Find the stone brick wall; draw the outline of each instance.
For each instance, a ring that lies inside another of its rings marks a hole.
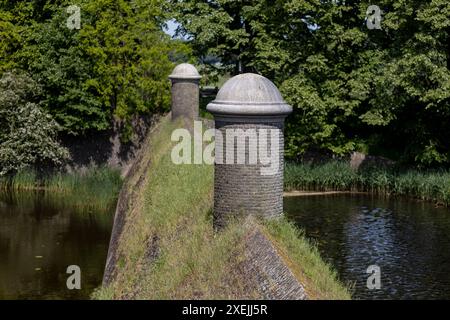
[[[257,223],[248,220],[246,222],[249,232],[245,239],[245,248],[244,273],[248,282],[252,281],[256,284],[257,290],[263,299],[270,300],[306,300],[309,298],[302,283],[297,278],[280,255],[272,242],[261,230]]]
[[[173,80],[172,89],[172,120],[182,116],[188,119],[197,119],[199,112],[199,88],[198,81],[194,80],[189,80],[184,79],[180,80]]]
[[[60,137],[62,145],[69,149],[71,158],[66,164],[65,171],[70,172],[78,172],[83,173],[95,166],[106,166],[112,168],[119,169],[124,178],[130,169],[146,138],[148,132],[154,127],[161,117],[160,115],[154,114],[136,116],[132,120],[132,124],[134,133],[130,141],[124,143],[120,138],[120,134],[124,124],[114,120],[113,128],[100,132],[92,132],[80,137],[78,136],[65,135]]]
[[[252,129],[259,132],[259,129],[275,129],[280,130],[279,138],[278,159],[278,169],[276,174],[272,175],[261,175],[261,168],[263,165],[259,162],[258,156],[258,164],[249,164],[249,152],[256,152],[256,150],[250,150],[250,140],[255,137],[245,138],[245,146],[238,147],[237,139],[235,139],[234,150],[235,164],[215,164],[214,191],[214,221],[215,227],[223,227],[228,217],[241,214],[261,216],[267,218],[273,218],[281,215],[283,211],[283,185],[284,151],[283,122],[279,121],[257,123],[231,122],[216,120],[216,129],[220,130],[224,139],[224,145],[221,151],[216,144],[216,158],[222,151],[224,163],[226,159],[226,140],[227,130],[241,129],[245,130]],[[237,156],[238,152],[245,153],[246,164],[236,164]],[[271,151],[270,135],[267,135],[267,149]],[[258,141],[251,141],[257,145]]]

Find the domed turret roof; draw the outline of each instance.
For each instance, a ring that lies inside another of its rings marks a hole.
[[[285,102],[276,86],[268,79],[259,75],[251,73],[246,73],[234,77],[227,81],[220,90],[215,100],[208,104],[207,110],[213,114],[234,115],[286,115],[292,112],[292,107]]]
[[[192,79],[196,80],[201,79],[201,77],[197,70],[193,65],[186,63],[182,63],[175,67],[172,73],[169,77],[171,79]]]

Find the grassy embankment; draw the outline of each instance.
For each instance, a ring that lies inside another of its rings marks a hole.
[[[180,126],[163,119],[148,143],[144,157],[151,161],[151,170],[143,170],[143,187],[138,190],[126,215],[126,220],[118,247],[117,276],[109,286],[100,288],[92,295],[95,299],[118,299],[123,298],[146,299],[217,299],[259,298],[255,292],[246,287],[240,267],[244,257],[244,239],[249,224],[236,221],[219,233],[213,232],[211,211],[213,199],[213,167],[206,165],[176,165],[172,163],[170,156],[173,144],[169,141],[172,130]],[[317,299],[348,299],[350,296],[346,288],[336,280],[336,274],[321,259],[318,252],[293,225],[284,220],[266,222],[256,221],[264,232],[270,237],[287,263],[292,266],[294,274],[302,281],[310,298]]]
[[[122,184],[122,179],[119,171],[105,167],[91,168],[85,172],[63,173],[56,173],[41,177],[31,170],[20,172],[13,176],[0,178],[0,191],[18,193],[43,192],[51,196],[56,202],[59,198],[73,206],[88,208],[102,208],[109,207],[117,198],[118,193]]]
[[[285,172],[285,189],[288,191],[296,190],[311,191],[343,191],[366,192],[383,195],[392,196],[406,196],[422,200],[432,201],[440,205],[450,206],[450,171],[426,171],[391,169],[376,167],[354,170],[347,163],[335,161],[317,165],[303,164],[287,164]]]

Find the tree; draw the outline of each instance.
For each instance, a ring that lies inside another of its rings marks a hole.
[[[300,63],[297,74],[283,83],[282,89],[289,102],[293,104],[297,111],[288,124],[288,147],[291,154],[295,155],[312,146],[318,146],[340,154],[355,150],[362,143],[370,153],[380,153],[404,162],[425,166],[448,165],[450,161],[450,133],[447,127],[450,117],[450,72],[449,67],[450,19],[450,3],[441,0],[425,1],[386,1],[378,2],[383,13],[382,30],[370,30],[366,27],[365,18],[367,9],[371,3],[367,1],[343,1],[322,6],[316,11],[315,22],[319,27],[314,33],[313,51],[304,62]]]
[[[89,1],[83,8],[85,15],[84,25],[80,32],[80,44],[83,50],[93,63],[93,76],[85,83],[86,87],[97,92],[104,103],[113,110],[113,115],[123,120],[130,120],[133,115],[151,112],[158,113],[169,110],[170,100],[170,84],[168,77],[175,64],[170,60],[171,56],[181,53],[188,53],[188,49],[181,42],[173,41],[161,30],[165,16],[162,10],[162,1],[146,0],[125,1],[109,0]]]
[[[44,102],[47,110],[62,127],[64,132],[76,135],[91,131],[99,131],[111,128],[114,120],[124,121],[126,130],[125,136],[131,134],[131,118],[141,114],[163,112],[169,109],[170,94],[168,77],[174,65],[170,58],[177,52],[187,53],[187,47],[165,35],[161,29],[165,18],[162,9],[162,0],[103,0],[99,1],[87,0],[70,1],[61,0],[57,1],[0,1],[0,12],[10,20],[8,26],[21,27],[20,44],[17,48],[5,49],[6,62],[0,62],[0,70],[7,70],[12,66],[25,70],[38,82],[42,85]],[[70,30],[66,24],[71,14],[66,11],[69,5],[78,5],[81,11],[81,29]],[[15,51],[12,56],[7,56],[7,52]],[[5,31],[10,37],[12,32]]]
[[[178,35],[183,35],[192,39],[191,43],[193,47],[195,55],[204,59],[209,56],[214,56],[220,58],[223,67],[225,71],[229,71],[234,74],[252,70],[251,65],[251,60],[255,53],[254,46],[252,42],[253,36],[249,23],[254,17],[258,10],[261,1],[256,0],[242,1],[225,0],[219,1],[195,0],[169,0],[169,6],[172,17],[177,20],[181,24],[177,31]]]
[[[0,11],[0,61],[4,61],[0,65],[0,74],[6,70],[14,68],[14,64],[12,60],[7,58],[12,55],[16,51],[18,46],[20,42],[20,32],[18,27],[14,25],[11,21],[13,18],[11,13]]]
[[[52,13],[50,19],[29,26],[25,45],[17,55],[20,66],[28,72],[37,81],[42,85],[44,105],[48,108],[47,110],[62,127],[64,131],[74,135],[83,133],[89,130],[104,130],[110,127],[111,119],[111,112],[109,106],[103,102],[98,92],[90,88],[85,84],[94,76],[94,61],[87,56],[80,45],[79,34],[78,30],[71,30],[67,28],[66,21],[69,15],[65,11],[66,6],[61,3],[59,6],[54,6],[49,9]]]
[[[450,165],[450,132],[447,128],[450,118],[450,61],[450,2],[443,0],[414,1],[382,0],[377,2],[382,12],[381,30],[369,29],[366,24],[368,7],[373,4],[369,1],[344,0],[255,0],[239,1],[217,0],[172,0],[178,13],[173,15],[182,25],[179,31],[189,35],[198,55],[214,54],[221,58],[225,65],[243,65],[242,72],[256,72],[268,77],[279,86],[285,98],[294,108],[294,114],[288,118],[286,145],[288,156],[295,158],[311,149],[325,150],[341,155],[357,150],[388,156],[398,160],[423,166]]]

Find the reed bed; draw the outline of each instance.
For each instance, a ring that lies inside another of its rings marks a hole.
[[[297,190],[318,191],[336,191],[369,192],[375,194],[393,196],[406,196],[422,200],[431,201],[441,205],[450,206],[450,171],[446,170],[433,170],[421,171],[413,169],[407,169],[376,167],[367,167],[357,170],[352,169],[349,164],[341,161],[333,161],[316,165],[305,163],[287,163],[285,170],[285,191]]]
[[[65,173],[60,172],[44,175],[38,175],[34,170],[26,170],[11,176],[0,178],[0,191],[11,193],[25,193],[42,192],[54,195],[73,206],[84,208],[109,208],[116,200],[122,184],[122,179],[118,170],[113,169],[106,167],[92,167],[83,172]]]

